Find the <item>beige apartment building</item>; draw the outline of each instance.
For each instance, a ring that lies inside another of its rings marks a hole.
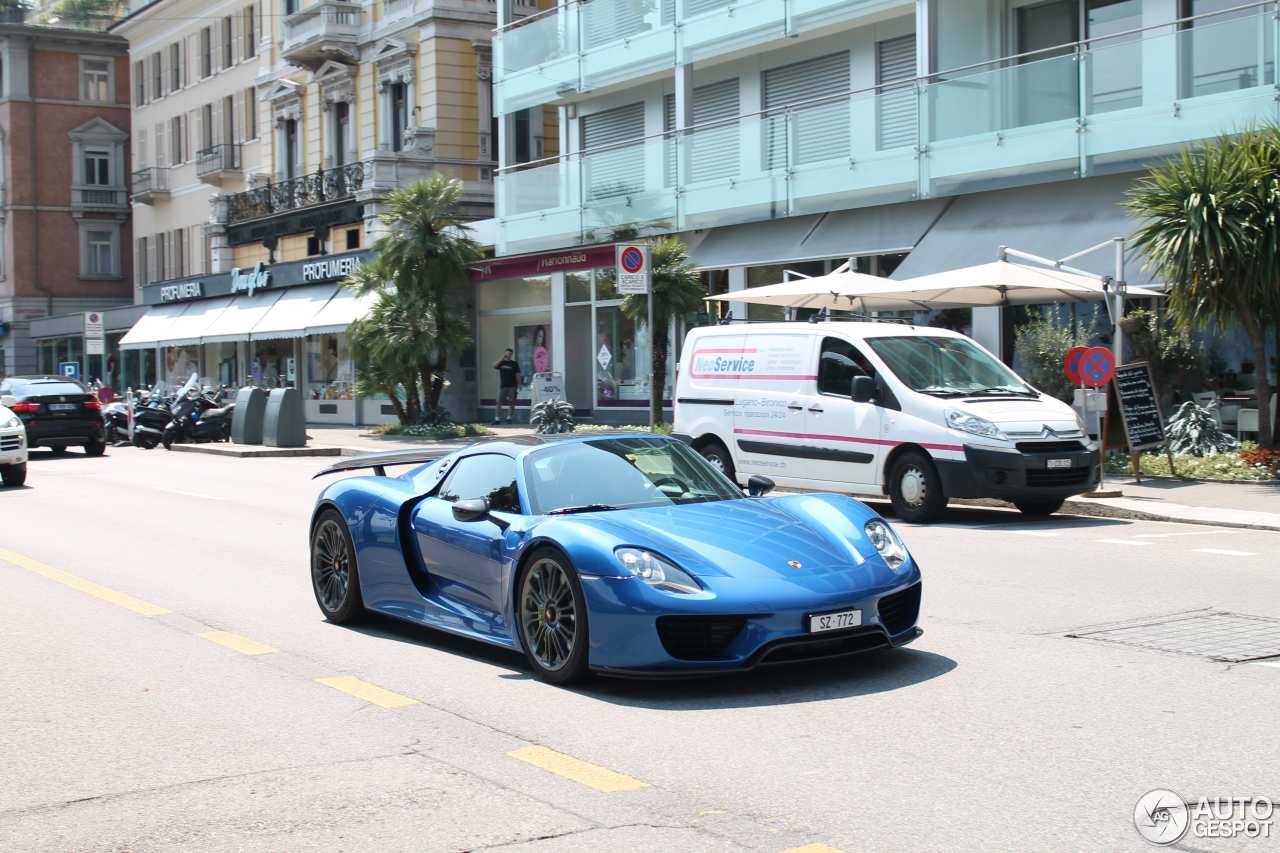
[[[387,401],[355,398],[346,328],[364,309],[339,282],[365,259],[384,226],[377,220],[388,192],[435,173],[462,181],[464,214],[473,220],[492,217],[498,133],[493,115],[491,41],[496,9],[489,0],[370,0],[270,0],[197,6],[187,0],[152,0],[115,27],[130,40],[135,75],[134,197],[138,301],[151,307],[121,342],[124,349],[153,350],[161,379],[175,380],[197,372],[212,382],[300,388],[311,421],[364,424],[394,419]],[[540,111],[518,116],[524,158],[549,155],[559,148],[553,124],[549,137]],[[475,354],[466,354],[446,401],[460,417],[474,407]]]

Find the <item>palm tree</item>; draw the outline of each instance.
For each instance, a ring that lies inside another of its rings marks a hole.
[[[660,238],[651,245],[653,314],[655,327],[651,334],[651,353],[653,374],[655,379],[650,395],[651,418],[654,425],[663,423],[663,395],[661,391],[665,380],[670,344],[669,330],[672,318],[683,318],[696,310],[705,296],[700,276],[688,263],[687,245],[675,238]],[[648,296],[633,294],[626,297],[621,306],[621,312],[635,323],[647,322]]]
[[[1211,140],[1153,169],[1130,192],[1127,206],[1143,222],[1132,238],[1138,251],[1147,257],[1147,265],[1169,282],[1168,303],[1171,318],[1179,327],[1203,329],[1240,323],[1252,345],[1259,370],[1258,379],[1260,444],[1270,445],[1274,439],[1268,404],[1272,393],[1265,350],[1269,325],[1274,319],[1278,238],[1276,196],[1280,157],[1274,132],[1250,130],[1235,137],[1226,136]]]
[[[449,356],[470,342],[470,325],[459,305],[469,283],[468,265],[481,257],[478,245],[468,237],[456,209],[463,190],[459,182],[436,176],[392,192],[386,199],[384,212],[378,218],[392,230],[373,245],[375,256],[347,279],[346,284],[362,294],[378,294],[369,315],[353,324],[349,334],[358,366],[358,385],[388,395],[402,423],[414,423],[436,412],[445,381]]]

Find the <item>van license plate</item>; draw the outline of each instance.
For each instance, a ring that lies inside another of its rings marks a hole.
[[[1072,464],[1072,459],[1051,459],[1047,461],[1047,467],[1051,469],[1063,469],[1070,468]]]
[[[857,627],[861,625],[861,611],[857,609],[853,609],[838,612],[809,616],[809,633],[815,633]]]

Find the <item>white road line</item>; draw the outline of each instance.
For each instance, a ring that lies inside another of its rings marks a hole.
[[[1276,668],[1280,668],[1280,660],[1266,660],[1262,661],[1257,661],[1251,662],[1258,665]]]
[[[226,500],[225,498],[204,494],[153,486],[153,489],[162,492],[201,499],[204,500],[221,501]]]
[[[1005,532],[1017,535],[1047,538],[1059,537],[1062,533],[1054,531],[1030,530],[1024,530],[1010,529],[1012,530],[996,531],[992,532]]]
[[[1122,539],[1105,538],[1096,541],[1102,543],[1126,546],[1148,546],[1154,543],[1143,541],[1138,541]]]
[[[1211,548],[1199,548],[1191,550],[1197,553],[1201,553],[1228,556],[1238,556],[1242,557],[1249,556],[1256,556],[1256,552],[1247,552],[1227,549]]]

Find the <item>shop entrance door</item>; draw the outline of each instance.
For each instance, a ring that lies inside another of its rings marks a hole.
[[[579,412],[592,410],[593,392],[592,311],[591,305],[570,305],[565,308],[565,386],[567,399]]]

